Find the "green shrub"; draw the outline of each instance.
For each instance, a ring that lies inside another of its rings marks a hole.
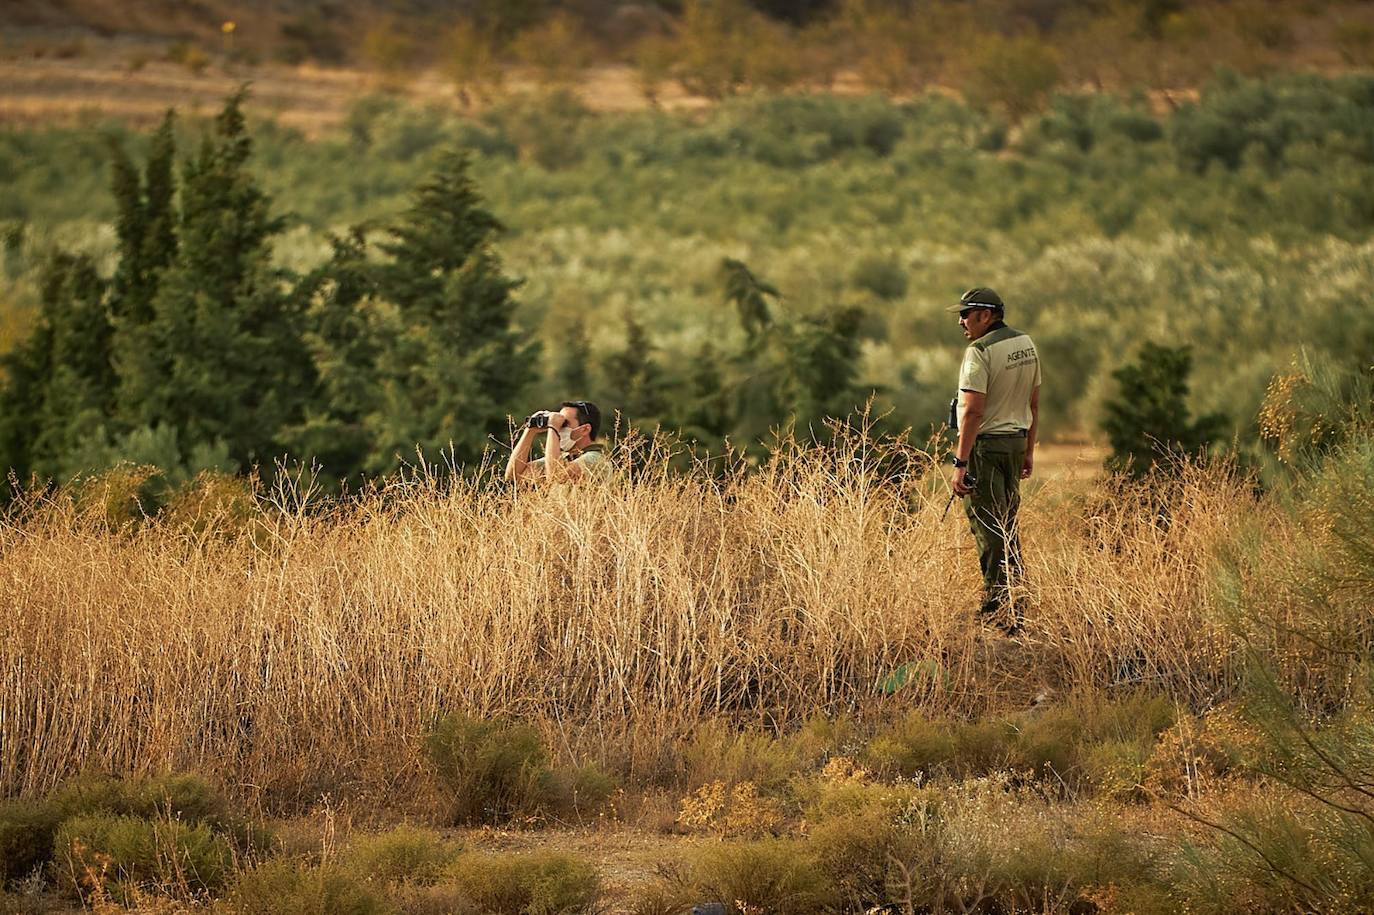
[[[454,821],[468,823],[505,821],[513,817],[535,815],[547,808],[551,797],[548,755],[537,732],[531,726],[519,722],[482,720],[462,713],[454,713],[443,717],[425,739],[424,750],[440,779],[452,794]]]
[[[894,818],[862,814],[829,817],[820,821],[811,828],[807,842],[809,854],[813,857],[819,870],[833,886],[843,911],[864,911],[889,901],[888,887],[892,876],[892,861],[911,858],[909,833],[899,830]]]
[[[54,804],[40,801],[10,800],[0,802],[0,886],[11,880],[20,880],[51,859],[55,834],[61,818]]]
[[[1139,800],[1145,797],[1143,788],[1146,772],[1146,764],[1150,757],[1151,748],[1136,741],[1124,740],[1109,740],[1092,743],[1084,747],[1081,752],[1082,764],[1086,780],[1100,795],[1117,800]]]
[[[344,867],[350,872],[367,880],[392,884],[403,883],[430,884],[435,882],[446,866],[456,858],[459,850],[433,832],[408,826],[401,826],[387,832],[355,839],[344,859]]]
[[[888,301],[900,300],[906,293],[908,285],[907,272],[893,259],[870,255],[860,259],[851,271],[851,282],[855,287],[867,291],[881,300]]]
[[[446,885],[423,886],[408,885],[395,888],[389,896],[403,915],[485,915],[484,911],[458,887]]]
[[[54,841],[54,869],[63,888],[78,896],[95,890],[97,882],[104,893],[127,901],[135,889],[182,896],[219,891],[232,871],[235,854],[229,842],[203,825],[191,826],[176,820],[149,820],[138,817],[103,814],[84,814],[67,819],[58,829]]]
[[[551,774],[550,785],[551,801],[559,813],[580,820],[591,818],[610,813],[613,800],[620,789],[620,781],[593,762],[569,770],[557,769]]]
[[[1370,911],[1374,903],[1374,834],[1367,820],[1309,801],[1271,795],[1257,798],[1229,810],[1220,823],[1225,831],[1215,831],[1186,844],[1176,859],[1172,877],[1175,898],[1190,911],[1207,912],[1302,911],[1352,915]]]
[[[728,787],[744,782],[751,782],[765,794],[774,794],[783,789],[800,765],[798,753],[799,744],[795,745],[755,729],[737,730],[719,719],[702,723],[694,730],[691,739],[681,751],[686,787],[692,790],[718,781]]]
[[[593,911],[601,896],[600,877],[592,864],[574,857],[552,853],[536,853],[506,856],[474,853],[464,853],[447,868],[445,882],[458,888],[484,912],[494,915],[548,915]]]
[[[1004,768],[1007,764],[1016,732],[1007,721],[992,719],[981,719],[976,721],[961,722],[953,730],[954,757],[952,765],[961,776],[976,777]]]
[[[1036,774],[1067,779],[1071,777],[1078,760],[1078,747],[1084,732],[1084,726],[1080,715],[1072,708],[1053,708],[1025,718],[1020,722],[1016,738],[1011,748],[1009,763],[1015,769],[1032,771]]]
[[[891,729],[879,733],[870,740],[863,753],[863,760],[882,774],[908,777],[928,773],[949,763],[955,755],[956,747],[952,726],[947,721],[927,719],[920,711],[913,711]]]
[[[330,867],[315,868],[275,860],[241,873],[228,896],[227,909],[237,915],[382,915],[391,910],[383,900],[355,878]]]
[[[742,843],[724,843],[703,849],[695,854],[690,863],[689,882],[698,893],[698,901],[712,901],[724,904],[730,911],[774,913],[778,915],[801,915],[822,910],[837,903],[838,891],[805,844],[797,840],[767,839]]]
[[[79,777],[65,783],[48,799],[63,819],[85,814],[123,815],[151,819],[174,819],[193,825],[203,824],[231,839],[241,852],[265,848],[271,843],[271,836],[259,826],[231,814],[228,801],[221,791],[201,776],[183,773],[171,773],[143,778],[118,778],[101,775]]]

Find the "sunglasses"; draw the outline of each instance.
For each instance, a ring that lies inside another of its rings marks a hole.
[[[960,310],[958,314],[961,321],[967,319],[972,314],[980,309],[976,307],[968,307]]]
[[[589,403],[585,401],[577,401],[572,403],[577,412],[579,421],[583,424],[590,423]]]

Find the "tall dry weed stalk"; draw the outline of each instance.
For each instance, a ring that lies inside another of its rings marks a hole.
[[[947,489],[924,455],[906,445],[843,437],[830,447],[786,443],[769,463],[748,474],[673,473],[664,451],[611,481],[574,488],[506,487],[425,473],[348,502],[303,499],[309,482],[282,485],[246,520],[231,514],[215,537],[172,516],[120,527],[61,492],[32,499],[9,513],[0,536],[0,793],[40,792],[85,766],[120,771],[195,769],[246,793],[323,790],[343,779],[383,791],[415,783],[423,735],[442,712],[525,716],[546,729],[558,751],[614,749],[633,765],[652,760],[662,744],[707,717],[727,716],[771,726],[886,702],[963,715],[1021,699],[1044,683],[1063,690],[1097,689],[1128,672],[1191,699],[1223,690],[1231,674],[1230,644],[1209,605],[1206,558],[1229,527],[1259,510],[1243,484],[1224,472],[1196,466],[1162,489],[1077,493],[1053,483],[1031,493],[1023,510],[1030,642],[1011,663],[989,652],[973,621],[978,583],[970,536],[957,512],[941,520]],[[891,698],[877,687],[896,666],[915,661],[931,674]]]

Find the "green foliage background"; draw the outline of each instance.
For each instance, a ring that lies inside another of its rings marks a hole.
[[[1221,73],[1193,103],[1159,117],[1142,97],[1062,94],[1017,127],[938,94],[898,103],[875,97],[760,95],[729,99],[704,112],[595,115],[562,93],[527,97],[469,118],[376,96],[361,99],[339,135],[313,142],[268,121],[252,121],[255,154],[248,166],[286,222],[272,249],[276,266],[304,274],[329,260],[331,234],[393,218],[411,204],[411,191],[455,148],[465,151],[486,206],[507,228],[496,244],[507,274],[521,279],[515,327],[543,344],[529,392],[532,407],[568,396],[588,396],[629,419],[711,429],[701,404],[712,361],[760,347],[730,298],[720,265],[732,258],[781,294],[768,302],[779,322],[759,333],[783,365],[796,364],[809,332],[827,326],[852,343],[828,348],[836,365],[853,356],[825,403],[806,390],[760,411],[840,411],[872,390],[895,423],[923,430],[939,422],[953,385],[962,338],[943,307],[971,284],[992,285],[1009,301],[1008,322],[1035,335],[1045,359],[1044,424],[1048,435],[1094,432],[1114,391],[1112,372],[1136,358],[1142,341],[1194,348],[1191,412],[1225,416],[1221,438],[1250,444],[1267,381],[1303,351],[1348,367],[1374,363],[1374,244],[1374,76],[1246,78]],[[116,237],[106,142],[95,128],[0,132],[0,220],[6,227],[0,306],[0,347],[14,347],[39,299],[43,256],[55,246],[89,253],[108,276]],[[580,374],[561,351],[591,353],[590,371]],[[182,123],[180,149],[191,149],[200,125]],[[630,349],[652,362],[623,374]],[[151,138],[124,137],[138,159]],[[726,428],[764,431],[742,419]]]

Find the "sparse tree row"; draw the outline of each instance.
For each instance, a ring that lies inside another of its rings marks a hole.
[[[416,458],[469,466],[480,461],[491,437],[505,437],[521,396],[549,362],[548,374],[579,396],[587,396],[590,354],[584,325],[576,325],[547,346],[513,326],[513,293],[521,282],[505,275],[491,242],[504,227],[484,206],[462,154],[450,153],[414,193],[410,208],[375,232],[360,227],[332,240],[332,257],[302,276],[271,265],[272,240],[284,227],[248,167],[252,152],[238,95],[230,98],[197,152],[177,172],[172,114],[159,127],[142,170],[112,141],[118,263],[111,278],[101,276],[92,257],[53,251],[43,269],[39,317],[29,338],[0,360],[0,467],[7,468],[6,498],[33,483],[64,482],[125,463],[156,467],[164,491],[205,472],[270,472],[281,459],[317,462],[327,486],[383,475]],[[748,341],[737,354],[704,344],[687,378],[667,377],[643,326],[626,313],[626,347],[603,354],[596,366],[609,382],[601,396],[628,421],[682,429],[703,448],[720,449],[730,434],[754,442],[787,416],[814,428],[861,405],[867,393],[856,384],[861,311],[845,307],[827,316],[792,316],[777,306],[779,291],[728,259],[720,269],[724,299],[737,308]]]

